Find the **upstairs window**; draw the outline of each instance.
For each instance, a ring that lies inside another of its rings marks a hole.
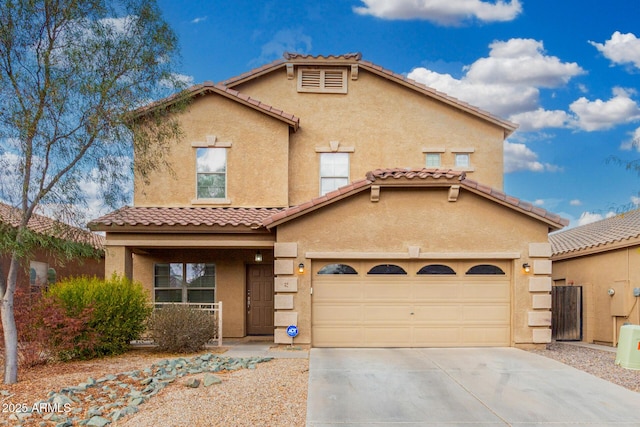
[[[349,153],[320,153],[320,195],[323,195],[349,183]]]
[[[310,69],[300,68],[298,74],[298,92],[329,93],[347,93],[347,71],[339,69]]]
[[[224,199],[226,196],[226,148],[196,148],[196,155],[197,185],[197,199]]]
[[[439,153],[427,153],[426,156],[426,167],[429,168],[437,168],[441,166],[441,154]]]
[[[455,167],[458,168],[468,168],[470,165],[470,154],[468,153],[456,153],[455,156]]]

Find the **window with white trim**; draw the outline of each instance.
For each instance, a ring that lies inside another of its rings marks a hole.
[[[297,88],[299,92],[332,93],[347,93],[347,69],[320,69],[300,68],[298,72],[298,81]]]
[[[470,154],[468,153],[455,153],[455,167],[462,168],[466,168],[470,167]]]
[[[441,153],[426,153],[426,167],[429,168],[437,168],[441,166]]]
[[[183,302],[202,303],[211,303],[215,302],[215,293],[216,271],[215,264],[211,263],[163,263],[159,264],[155,264],[154,273],[154,302],[172,302],[179,303]]]
[[[209,147],[205,148],[196,148],[196,155],[197,187],[197,199],[224,199],[226,196],[226,184],[227,180],[226,171],[227,156],[226,148]]]
[[[349,183],[349,153],[341,153],[320,153],[320,195],[323,195]]]

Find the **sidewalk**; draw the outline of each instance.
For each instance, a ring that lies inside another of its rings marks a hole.
[[[308,346],[295,346],[273,344],[273,336],[267,336],[263,337],[248,337],[235,339],[231,338],[222,340],[222,348],[229,348],[226,352],[220,355],[227,357],[254,357],[254,356],[292,359],[297,358],[309,358],[309,352]]]

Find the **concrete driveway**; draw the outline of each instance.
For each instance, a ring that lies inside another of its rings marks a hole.
[[[416,349],[340,349],[312,348],[310,355],[307,426],[427,426],[551,426],[555,427],[583,425],[600,426],[640,426],[640,394],[626,389],[550,359],[514,348]]]

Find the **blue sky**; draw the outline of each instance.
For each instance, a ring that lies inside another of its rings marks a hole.
[[[635,207],[640,203],[640,176],[608,160],[613,155],[625,161],[640,158],[640,150],[632,141],[640,139],[640,2],[633,0],[523,0],[519,1],[441,0],[279,0],[189,1],[159,0],[164,16],[179,37],[182,57],[179,71],[191,83],[221,81],[282,57],[284,51],[321,55],[361,52],[364,59],[411,78],[520,124],[520,129],[505,142],[505,192],[571,219],[572,225],[582,224]]]

